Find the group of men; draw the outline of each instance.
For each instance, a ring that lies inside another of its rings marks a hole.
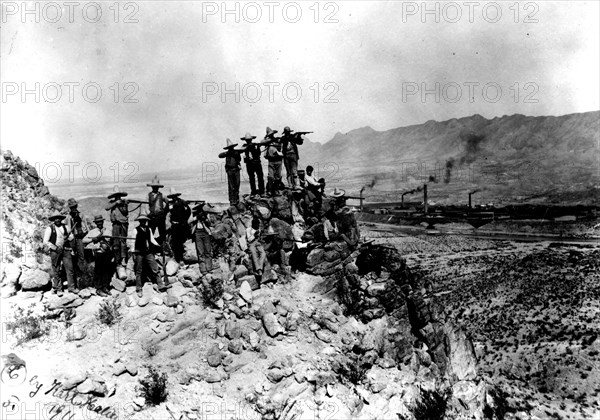
[[[286,126],[281,137],[274,136],[279,132],[267,126],[264,138],[261,142],[254,142],[255,137],[249,133],[239,139],[246,141],[240,148],[236,150],[237,143],[233,143],[230,139],[226,139],[225,152],[220,153],[219,157],[225,159],[225,169],[227,174],[229,198],[230,205],[234,206],[239,203],[240,176],[242,155],[247,169],[252,196],[265,195],[273,196],[286,187],[282,183],[282,165],[286,168],[288,188],[295,188],[299,186],[298,164],[299,158],[298,146],[304,143],[303,136],[312,132],[295,132]],[[266,189],[265,188],[261,156],[263,152],[268,164],[268,171]]]

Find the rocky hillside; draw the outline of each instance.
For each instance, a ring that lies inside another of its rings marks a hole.
[[[49,283],[49,258],[41,252],[41,245],[44,227],[48,224],[47,217],[55,211],[66,211],[66,201],[51,195],[33,166],[13,155],[10,151],[2,152],[1,174],[2,217],[0,221],[3,272],[2,277],[2,296],[6,297],[15,293],[17,289],[27,289],[43,287]]]
[[[386,195],[377,191],[411,189],[409,185],[424,182],[437,184],[435,188],[448,191],[449,202],[457,202],[467,190],[477,187],[486,189],[480,193],[492,199],[501,195],[516,198],[520,196],[542,198],[547,202],[590,203],[599,198],[600,172],[600,111],[560,116],[532,117],[516,115],[487,119],[479,115],[439,122],[429,121],[423,124],[381,131],[366,127],[335,135],[331,140],[319,147],[310,144],[302,156],[303,162],[334,162],[340,167],[336,177],[357,190],[372,178],[381,184],[366,194],[376,199],[384,199]],[[352,182],[353,175],[361,179]]]
[[[2,320],[8,328],[2,344],[3,367],[2,394],[6,416],[18,418],[23,407],[51,407],[68,402],[60,416],[89,419],[92,411],[100,410],[106,418],[203,418],[216,413],[220,418],[298,419],[331,418],[397,418],[406,420],[472,418],[502,419],[505,399],[481,377],[473,344],[459,325],[447,321],[445,311],[423,286],[421,279],[412,274],[397,250],[365,244],[351,249],[343,242],[324,243],[309,251],[305,272],[290,273],[289,267],[272,266],[260,286],[249,272],[251,266],[246,253],[231,261],[222,254],[214,258],[215,271],[201,277],[194,248],[189,241],[183,267],[171,260],[160,269],[172,288],[162,294],[146,282],[142,298],[137,296],[130,265],[122,277],[113,274],[111,296],[99,297],[94,288],[84,287],[76,294],[54,295],[47,286],[46,260],[40,256],[31,261],[14,257],[3,266],[3,291]],[[48,194],[30,166],[5,152],[3,166],[3,234],[22,239],[36,251],[44,217],[65,204]],[[272,207],[263,212],[273,226],[292,230],[280,208]],[[232,231],[223,253],[234,252],[228,241],[239,240],[240,232]],[[236,225],[246,225],[252,217],[249,210],[236,219]],[[160,397],[142,390],[159,390]]]

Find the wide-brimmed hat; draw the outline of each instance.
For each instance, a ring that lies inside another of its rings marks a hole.
[[[171,187],[170,190],[169,194],[167,196],[168,198],[173,197],[180,196],[181,194],[181,193],[176,191],[175,188]]]
[[[105,220],[102,215],[98,215],[94,216],[93,222],[96,223],[96,222],[105,221]]]
[[[108,199],[115,198],[124,197],[128,195],[129,194],[125,192],[121,192],[118,186],[115,186],[113,191],[114,192],[107,196]]]
[[[204,207],[206,203],[203,201],[199,201],[197,205],[192,208],[192,212],[196,213],[204,210]]]
[[[66,216],[58,212],[56,212],[52,214],[48,217],[48,220],[52,221],[56,219],[61,219],[61,220],[65,218]]]
[[[233,143],[228,137],[226,140],[226,147],[223,148],[226,149],[231,149],[238,145],[236,144],[238,143]]]
[[[342,197],[345,195],[345,191],[342,189],[338,189],[336,186],[334,190],[330,195],[332,197],[333,197],[337,198]]]
[[[150,220],[148,216],[145,214],[141,214],[134,220],[137,221],[141,221],[143,220],[148,221]]]
[[[78,206],[78,202],[73,198],[69,198],[67,202],[69,208],[70,208]]]
[[[290,133],[294,132],[294,130],[290,130],[292,129],[288,126],[286,126],[283,131],[284,133],[288,132],[286,133]]]
[[[264,236],[268,236],[275,235],[277,234],[273,228],[273,227],[269,225],[269,226],[265,233],[264,232]]]
[[[277,131],[279,130],[274,130],[269,127],[266,127],[266,133],[265,137],[268,137],[273,135],[279,132]]]
[[[147,184],[146,185],[150,187],[156,187],[161,188],[165,186],[161,184],[160,183],[158,176],[159,175],[155,175],[151,182]]]
[[[250,140],[250,141],[256,138],[256,136],[254,136],[247,132],[244,137],[239,138],[242,140],[246,140],[246,141]]]

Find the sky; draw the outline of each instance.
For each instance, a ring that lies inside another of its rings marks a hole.
[[[599,110],[599,18],[599,2],[475,2],[471,7],[462,2],[343,1],[339,2],[212,2],[190,1],[79,2],[76,7],[60,2],[2,2],[0,55],[2,98],[0,105],[0,143],[3,150],[8,149],[42,169],[58,165],[75,178],[113,175],[117,164],[123,177],[131,169],[145,174],[181,168],[201,168],[203,163],[220,161],[217,157],[228,137],[235,141],[248,132],[262,139],[267,125],[280,131],[287,125],[298,131],[314,131],[309,140],[325,143],[336,134],[367,126],[380,130],[479,114],[487,118],[513,114],[558,115]]]

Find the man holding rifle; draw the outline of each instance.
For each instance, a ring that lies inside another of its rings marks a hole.
[[[159,268],[154,256],[154,252],[161,249],[159,245],[154,238],[151,230],[148,225],[149,218],[145,215],[141,215],[135,220],[139,222],[139,226],[136,228],[135,249],[135,254],[136,290],[138,297],[142,298],[143,294],[142,288],[143,286],[143,281],[142,277],[143,273],[147,273],[151,278],[152,282],[157,284],[159,292],[166,291],[169,287],[164,284],[163,280],[159,274]]]
[[[94,282],[98,296],[103,297],[107,296],[110,290],[110,284],[112,275],[114,271],[114,260],[110,244],[104,232],[104,218],[100,215],[96,215],[92,222],[97,226],[86,234],[82,242],[89,249],[93,250],[95,263],[94,268]]]
[[[227,175],[228,181],[229,201],[231,206],[237,206],[239,202],[239,196],[241,160],[241,152],[235,149],[236,143],[234,144],[228,137],[226,140],[226,147],[223,148],[227,151],[219,154],[219,158],[225,158],[225,168]]]
[[[252,196],[259,195],[264,195],[264,178],[260,154],[260,145],[251,141],[257,137],[250,134],[250,133],[246,133],[246,135],[240,139],[247,141],[242,147],[243,153],[245,154],[244,161],[246,165]]]
[[[266,129],[266,134],[264,140],[259,144],[266,147],[265,157],[269,163],[268,164],[267,191],[270,196],[274,197],[281,186],[283,153],[281,151],[281,147],[280,138],[274,137],[278,130],[273,130],[268,126]]]
[[[158,236],[157,241],[161,244],[165,241],[166,235],[166,217],[168,210],[168,204],[159,189],[165,187],[160,182],[156,175],[150,184],[146,184],[153,189],[148,193],[149,223],[149,227],[154,231],[158,230]]]
[[[181,193],[177,192],[172,187],[170,193],[167,197],[170,201],[169,206],[170,221],[171,245],[174,257],[179,264],[183,264],[184,246],[189,234],[188,220],[191,214],[190,206],[185,201],[180,198]]]
[[[302,145],[304,140],[302,137],[304,134],[308,134],[313,132],[295,132],[287,126],[284,129],[281,139],[282,145],[282,150],[284,157],[284,163],[286,170],[288,186],[291,188],[295,188],[298,184],[298,162],[299,160],[298,145]]]
[[[106,209],[110,211],[110,218],[112,225],[112,234],[113,238],[112,245],[116,261],[123,266],[126,266],[128,254],[128,249],[126,239],[119,239],[116,237],[126,238],[129,224],[128,219],[129,210],[128,207],[128,201],[123,199],[128,194],[125,192],[120,192],[117,186],[115,188],[115,192],[109,195],[110,206]]]

